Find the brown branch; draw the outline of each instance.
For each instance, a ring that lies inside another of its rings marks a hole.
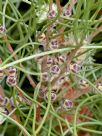
[[[59,30],[59,34],[60,32],[61,34],[58,38],[59,43],[62,44],[64,43],[64,33],[63,35],[64,31],[64,27],[63,27]]]
[[[12,47],[8,40],[7,36],[4,36],[3,39],[7,46],[7,47],[12,55],[13,51],[14,52]],[[15,54],[14,57],[15,61],[17,58],[17,56]]]
[[[57,9],[60,14],[61,10],[60,0],[56,0]]]
[[[0,96],[5,97],[4,90],[0,84]]]
[[[53,10],[52,9],[53,0],[50,0],[49,7],[49,11]]]

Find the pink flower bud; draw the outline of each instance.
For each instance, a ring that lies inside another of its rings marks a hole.
[[[16,77],[16,68],[10,67],[6,70],[8,71],[8,76],[12,76]]]
[[[6,30],[4,26],[0,25],[0,34],[4,34],[4,33]]]
[[[63,108],[68,109],[72,108],[73,106],[73,102],[70,100],[66,99],[63,104]]]
[[[68,17],[72,15],[72,10],[69,8],[64,11],[63,16],[64,16]]]
[[[67,55],[62,55],[58,57],[58,63],[61,64],[65,63],[67,59],[66,56]]]
[[[4,98],[3,99],[3,100],[1,104],[3,106],[7,106],[9,103],[9,99],[10,98],[6,97]]]
[[[79,66],[76,62],[76,64],[72,64],[70,67],[70,68],[74,73],[78,73],[80,69],[80,64]]]
[[[60,69],[58,65],[54,65],[50,68],[50,72],[53,74],[59,74],[61,70]]]
[[[56,39],[55,40],[51,40],[50,45],[50,49],[53,49],[51,50],[56,49],[59,47],[58,42]]]
[[[16,77],[10,76],[8,76],[6,80],[7,85],[10,86],[15,86],[17,84]]]
[[[50,10],[48,14],[48,18],[52,19],[56,17],[56,14],[54,10]]]
[[[57,96],[55,92],[51,92],[51,101],[54,102],[56,100]],[[48,101],[48,93],[46,93],[45,98],[46,101]]]
[[[53,63],[54,62],[53,57],[48,57],[47,60],[47,66],[50,67]]]

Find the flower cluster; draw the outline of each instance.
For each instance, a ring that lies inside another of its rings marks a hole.
[[[11,109],[13,110],[14,108],[14,104],[12,96],[11,98],[6,97],[2,97],[0,94],[0,109],[2,109],[1,112],[7,115],[9,114]],[[1,121],[0,119],[0,123],[1,125]]]
[[[78,83],[78,89],[83,90],[87,89],[89,86],[88,82],[84,79],[81,80],[80,77],[76,76],[76,75],[81,73],[83,69],[83,65],[84,61],[82,60],[86,59],[84,55],[79,55],[84,53],[86,50],[81,49],[83,48],[78,48],[78,51],[77,48],[77,46],[76,48],[69,51],[56,53],[48,55],[41,57],[40,58],[38,62],[39,62],[42,74],[40,79],[41,79],[42,82],[41,87],[39,93],[39,97],[44,99],[47,103],[49,97],[48,94],[48,88],[47,88],[49,81],[50,83],[52,88],[51,89],[51,102],[56,103],[60,93],[61,92],[65,90],[68,90],[64,93],[62,93],[61,100],[64,101],[62,105],[63,109],[69,109],[73,107],[73,103],[71,100],[72,96],[70,94],[71,92],[74,96],[73,90],[74,90],[71,83],[73,82]],[[57,14],[55,10],[54,12],[54,9],[50,7],[48,14],[48,19],[50,23],[49,25],[48,23],[48,27],[42,35],[43,36],[42,39],[40,35],[40,38],[38,40],[40,43],[40,45],[43,45],[44,51],[51,51],[53,52],[55,50],[64,48],[69,47],[72,45],[76,46],[79,43],[80,46],[81,39],[79,38],[77,42],[76,41],[72,33],[68,32],[71,33],[68,35],[64,34],[65,29],[58,24],[63,23],[63,19],[64,17],[70,17],[73,13],[73,7],[75,3],[76,5],[77,0],[72,0],[72,3],[71,3],[63,8],[61,10],[61,14],[59,15],[63,16],[63,18],[61,19],[57,18]],[[102,86],[101,84],[97,84],[97,87],[99,91],[102,91]],[[85,40],[87,42],[86,37],[81,44],[84,45]],[[71,78],[71,74],[73,75],[72,80]]]
[[[45,56],[42,58],[38,59],[38,61],[40,65],[42,73],[41,78],[42,84],[39,92],[39,96],[42,100],[42,97],[47,103],[49,96],[49,91],[48,93],[47,83],[50,82],[52,86],[51,95],[51,102],[56,103],[57,99],[57,94],[61,92],[62,91],[62,87],[65,82],[69,82],[68,74],[69,70],[76,73],[80,71],[80,66],[77,64],[71,64],[71,65],[68,70],[67,66],[68,60],[68,56],[69,52],[65,53],[58,53],[50,55]],[[43,45],[44,50],[48,51],[52,51],[58,49],[60,49],[67,46],[64,43],[64,36],[54,37],[56,38],[52,38],[50,37],[56,35],[60,32],[57,30],[56,29],[58,20],[53,21],[57,16],[56,12],[52,9],[50,9],[48,15],[48,20],[50,20],[52,22],[51,25],[48,26],[48,29],[46,33],[42,34],[43,36],[44,37],[40,36],[38,40],[40,43],[40,45]],[[73,103],[71,103],[71,100],[65,100],[62,105],[63,109],[69,108],[68,109],[73,107]],[[72,13],[72,8],[70,7],[66,8],[68,9],[64,9],[64,11],[63,15],[66,16],[68,15],[69,17]],[[62,95],[62,99],[65,99],[64,96],[65,95]],[[48,36],[49,34],[49,38]]]
[[[3,110],[3,114],[4,113],[8,115],[15,107],[15,103],[16,101],[16,105],[18,105],[22,103],[23,104],[31,105],[30,101],[29,103],[28,100],[29,99],[25,98],[22,97],[18,94],[15,99],[14,101],[14,98],[12,97],[9,98],[5,96],[5,97],[1,95],[0,96],[0,108],[4,109]]]

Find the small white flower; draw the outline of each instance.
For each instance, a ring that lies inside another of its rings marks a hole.
[[[63,108],[65,109],[69,109],[73,107],[73,102],[70,100],[66,99],[63,104]]]
[[[51,92],[51,101],[54,102],[56,100],[57,96],[55,92]],[[45,100],[48,101],[48,91],[45,96]]]
[[[53,74],[59,74],[61,70],[60,69],[58,65],[54,65],[50,68],[50,72]]]

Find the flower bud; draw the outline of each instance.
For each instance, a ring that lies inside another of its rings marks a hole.
[[[66,56],[67,55],[62,55],[58,57],[58,63],[61,64],[65,63],[67,59]]]
[[[69,8],[68,8],[64,11],[63,16],[64,16],[68,17],[72,15],[72,10]]]
[[[80,69],[80,67],[77,63],[75,64],[70,65],[70,69],[75,73],[78,73]]]
[[[15,77],[16,77],[16,68],[10,67],[6,70],[8,71],[8,76]]]
[[[54,10],[50,10],[48,14],[48,18],[52,19],[56,17],[56,14]]]
[[[6,97],[4,98],[3,99],[3,100],[1,104],[3,106],[7,106],[9,103],[9,99],[10,98]]]
[[[51,50],[56,49],[60,46],[58,46],[58,42],[55,38],[55,40],[51,40],[50,44],[50,48]]]
[[[69,109],[73,107],[73,102],[70,100],[66,99],[63,104],[63,108],[65,109]]]
[[[53,57],[48,57],[47,60],[47,66],[50,67],[53,63],[54,62]]]
[[[60,69],[58,65],[54,65],[50,68],[50,72],[53,74],[59,74],[61,70]]]
[[[100,91],[102,92],[102,84],[100,83],[99,82],[96,86],[99,90]]]
[[[56,100],[57,96],[55,92],[51,92],[51,101],[54,102]],[[48,101],[48,91],[45,96],[45,100]]]
[[[85,80],[80,80],[79,82],[81,90],[82,89],[86,89],[84,88],[88,87],[88,84]]]
[[[4,26],[0,25],[0,34],[4,34],[4,33],[6,30]]]
[[[7,85],[10,86],[15,86],[17,84],[16,77],[10,76],[8,76],[6,80]]]

